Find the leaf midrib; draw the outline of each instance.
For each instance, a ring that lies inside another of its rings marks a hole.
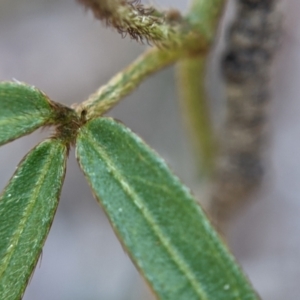
[[[210,248],[210,251],[214,252],[215,257],[219,260],[219,265],[223,265],[223,272],[227,274],[228,282],[230,286],[232,291],[235,291],[235,300],[241,300],[239,290],[236,284],[232,279],[232,275],[228,271],[228,267],[224,259],[218,251],[215,251],[216,246],[222,253],[232,264],[234,271],[235,272],[239,271],[237,266],[230,254],[229,251],[226,251],[226,248],[220,245],[215,241],[219,238],[216,232],[212,230],[211,226],[206,218],[198,205],[194,206],[203,217],[202,220],[202,224],[205,229],[205,231],[210,233],[211,238],[207,239],[208,244]],[[127,143],[127,147],[131,149],[132,151],[142,159],[145,164],[155,172],[156,172],[155,168],[142,156],[141,156],[131,144]],[[135,140],[138,139],[138,141],[145,145],[145,143],[139,137],[135,136]],[[158,157],[160,165],[162,163],[165,167],[165,162],[159,157]],[[187,188],[184,188],[185,195],[189,198],[189,196],[187,192]],[[138,178],[139,182],[143,178]],[[240,276],[244,276],[241,274],[240,272]]]
[[[9,116],[5,118],[0,118],[0,126],[6,125],[9,124],[15,123],[16,118],[17,119],[22,121],[23,120],[27,120],[32,118],[45,119],[45,120],[48,118],[42,118],[44,117],[43,115],[39,113],[40,114],[31,114],[28,116],[20,115],[22,116],[15,116],[12,118]],[[33,123],[37,121],[35,120],[31,122]]]
[[[48,156],[48,161],[46,164],[36,185],[38,187],[33,194],[32,197],[34,200],[28,205],[23,214],[23,216],[10,241],[9,245],[13,244],[13,248],[5,257],[4,261],[1,265],[0,272],[0,278],[1,278],[10,262],[14,253],[16,249],[21,236],[30,215],[35,205],[40,191],[47,173],[50,168],[51,167],[49,167],[52,161],[52,155],[55,149],[53,147],[50,152]]]
[[[201,297],[201,299],[205,300],[209,299],[205,291],[199,285],[198,279],[194,276],[193,272],[190,268],[185,262],[183,258],[169,241],[169,240],[156,224],[154,219],[141,199],[131,187],[123,176],[121,172],[119,172],[115,166],[113,161],[109,157],[104,149],[98,146],[94,141],[90,134],[86,134],[85,138],[89,139],[89,140],[94,147],[97,152],[102,156],[112,174],[120,185],[123,190],[133,201],[135,205],[144,216],[150,226],[160,241],[163,246],[169,254],[172,259],[178,267],[181,272],[186,276],[197,295]],[[143,209],[140,208],[143,207]]]

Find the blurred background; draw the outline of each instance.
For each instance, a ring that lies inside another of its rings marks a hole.
[[[270,140],[269,165],[263,187],[253,198],[252,204],[230,222],[229,245],[262,298],[266,300],[299,299],[300,290],[299,280],[300,276],[300,128],[300,83],[300,39],[299,20],[300,2],[296,0],[281,0],[284,4],[284,24],[281,46],[275,63],[272,84],[274,97],[270,120],[272,129]],[[0,80],[16,79],[35,86],[42,90],[52,99],[69,105],[83,101],[88,95],[107,82],[112,76],[132,62],[147,47],[127,38],[123,39],[115,32],[103,26],[73,0],[21,0],[0,0]],[[77,164],[72,151],[68,164],[68,170],[57,213],[49,236],[44,247],[42,257],[24,296],[24,300],[75,300],[79,299],[94,300],[147,300],[153,299],[148,288],[140,277],[112,231],[104,214],[96,202]],[[145,81],[136,91],[117,106],[109,115],[121,120],[162,155],[180,178],[197,194],[201,194],[192,153],[181,121],[173,68],[168,68]],[[50,133],[42,130],[0,148],[0,188],[4,187],[21,159],[30,149]],[[218,68],[218,56],[222,48],[222,40],[211,58],[208,80],[216,121],[221,116],[224,102]],[[187,0],[155,0],[155,4],[162,8],[177,8],[185,12],[188,6]],[[227,9],[228,20],[233,9],[230,2]]]

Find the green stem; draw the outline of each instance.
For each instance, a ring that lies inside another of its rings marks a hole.
[[[201,0],[193,3],[191,12],[186,19],[190,23],[188,24],[186,34],[180,38],[181,42],[177,45],[176,50],[168,48],[161,49],[153,48],[142,55],[128,67],[114,77],[104,86],[100,88],[84,102],[76,108],[77,112],[86,115],[86,120],[91,119],[102,115],[119,102],[122,98],[130,93],[148,76],[173,63],[179,59],[192,53],[195,55],[206,53],[208,48],[207,46],[211,44],[212,30],[216,28],[217,20],[221,11],[223,0],[213,0],[207,1]]]
[[[185,58],[179,63],[178,71],[179,87],[182,100],[182,108],[185,116],[185,120],[189,129],[195,149],[195,153],[199,154],[200,170],[208,177],[213,170],[213,166],[215,158],[215,146],[213,129],[210,118],[210,114],[207,102],[207,97],[205,83],[206,63],[206,59],[217,30],[218,23],[226,1],[224,0],[193,0],[190,10],[186,18],[189,24],[203,36],[206,43],[206,51],[195,53],[196,55]]]
[[[78,113],[86,113],[86,119],[88,120],[102,115],[114,106],[124,97],[130,93],[148,76],[173,63],[182,55],[181,52],[170,51],[170,49],[161,49],[153,48],[140,56],[140,57],[124,70],[115,76],[105,85],[100,88],[76,109]]]
[[[212,171],[215,157],[215,146],[213,129],[212,129],[206,91],[205,81],[206,65],[206,59],[203,57],[194,57],[192,58],[186,58],[179,62],[178,67],[178,81],[179,91],[181,98],[181,105],[186,125],[189,130],[196,154],[200,163],[200,170],[206,175],[210,175]]]
[[[190,7],[190,10],[186,18],[190,24],[198,28],[201,33],[207,41],[213,41],[216,33],[216,28],[218,24],[225,5],[227,1],[225,0],[193,0]]]

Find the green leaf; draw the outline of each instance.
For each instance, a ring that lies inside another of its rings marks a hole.
[[[76,151],[79,162],[98,200],[108,215],[115,231],[128,251],[134,262],[151,286],[159,299],[182,300],[204,299],[208,300],[259,299],[229,252],[220,239],[200,207],[196,203],[189,191],[169,170],[164,161],[127,128],[111,119],[102,118],[92,120],[80,129],[77,141],[77,147]]]
[[[17,138],[30,133],[41,126],[47,123],[52,118],[54,110],[48,97],[34,87],[19,83],[11,82],[2,82],[0,85],[0,145],[4,144]]]
[[[23,160],[7,186],[0,197],[0,298],[4,300],[16,300],[21,299],[28,282],[37,262],[54,217],[62,184],[64,178],[67,152],[66,147],[58,140],[45,140],[31,151]]]

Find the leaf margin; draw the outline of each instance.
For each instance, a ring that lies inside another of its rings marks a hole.
[[[70,110],[70,109],[61,104],[52,101],[45,93],[33,86],[17,81],[0,81],[0,88],[0,146],[4,145],[24,136],[30,134],[36,130],[44,126],[54,125],[61,122],[62,112]],[[31,111],[34,107],[35,111]],[[11,114],[11,117],[6,115]],[[11,130],[8,134],[7,132]]]
[[[27,223],[21,222],[17,226],[23,226],[22,230],[15,230],[14,234],[11,238],[7,249],[2,249],[0,259],[1,263],[0,274],[0,289],[2,295],[6,295],[6,300],[13,300],[22,298],[28,283],[34,271],[44,244],[50,231],[58,204],[61,191],[63,184],[66,171],[66,164],[68,151],[68,147],[60,140],[54,138],[50,138],[43,141],[31,150],[20,162],[17,169],[0,195],[0,215],[4,213],[3,206],[8,203],[1,202],[7,198],[13,198],[14,196],[10,190],[22,175],[19,174],[30,165],[30,161],[38,152],[43,147],[48,145],[49,155],[45,159],[50,166],[48,170],[55,170],[53,160],[60,159],[61,164],[56,164],[61,168],[56,170],[60,178],[56,178],[58,184],[54,193],[52,191],[52,207],[47,207],[48,211],[48,216],[44,215],[38,217],[39,224],[41,225],[39,241],[35,240],[36,236],[31,235],[31,239],[38,245],[35,245],[35,254],[26,254],[31,257],[31,262],[26,261],[21,267],[27,269],[19,276],[18,280],[24,280],[21,284],[15,280],[9,280],[11,276],[15,277],[15,273],[10,274],[16,265],[20,265],[19,258],[15,258],[16,253],[20,255],[21,259],[23,255],[21,249],[24,244],[18,244],[27,237],[25,234],[27,228],[35,217],[34,214],[27,218]],[[54,183],[47,182],[47,175],[41,174],[43,176],[41,184],[37,193],[35,202],[24,209],[31,207],[32,210],[36,209],[39,204],[38,202],[41,191],[47,184],[53,188]],[[49,193],[45,192],[46,198],[43,202],[50,203]],[[0,229],[6,228],[2,218]],[[13,244],[11,242],[15,236],[17,238]],[[14,246],[12,250],[10,248],[14,243]],[[0,230],[0,235],[4,232]],[[5,265],[2,264],[4,260]],[[9,253],[10,249],[12,253]],[[21,200],[24,201],[23,197]],[[17,285],[18,287],[16,292]]]
[[[82,164],[82,157],[79,153],[79,147],[81,147],[77,145],[84,142],[79,140],[85,138],[87,138],[89,129],[86,128],[92,123],[95,122],[102,122],[98,120],[100,120],[114,123],[123,128],[124,132],[126,132],[131,135],[140,143],[144,145],[152,154],[157,156],[156,152],[148,147],[139,137],[132,133],[132,131],[114,120],[110,118],[101,118],[93,119],[86,123],[79,131],[76,143],[76,155],[79,165],[83,172],[87,180],[93,191],[93,193],[99,203],[103,208],[107,215],[111,224],[123,247],[127,253],[128,253],[136,267],[137,267],[150,286],[153,291],[158,295],[153,286],[147,275],[145,274],[136,258],[130,250],[126,248],[125,243],[121,236],[120,230],[119,230],[109,214],[105,205],[101,200],[101,197],[94,188],[90,179],[87,173]],[[203,221],[211,230],[212,235],[211,236],[214,240],[214,246],[219,252],[220,248],[227,256],[228,261],[232,266],[232,270],[240,276],[240,280],[245,284],[244,288],[246,295],[245,299],[259,299],[257,294],[252,288],[246,277],[225,244],[221,240],[221,239],[214,229],[212,229],[212,226],[206,217],[199,205],[196,205],[204,218]],[[181,182],[177,177],[172,174],[163,159],[158,156],[156,157],[163,166],[168,169],[171,175],[176,181]],[[190,193],[189,189],[181,183],[183,190],[193,198]],[[239,299],[239,291],[236,291],[235,299]],[[217,298],[207,298],[205,296],[200,299],[219,299]],[[223,289],[226,290],[227,286],[226,284]],[[170,298],[159,298],[160,299],[172,299]],[[91,137],[91,141],[96,138]],[[100,132],[100,125],[98,129]],[[220,298],[221,300],[226,298]]]

